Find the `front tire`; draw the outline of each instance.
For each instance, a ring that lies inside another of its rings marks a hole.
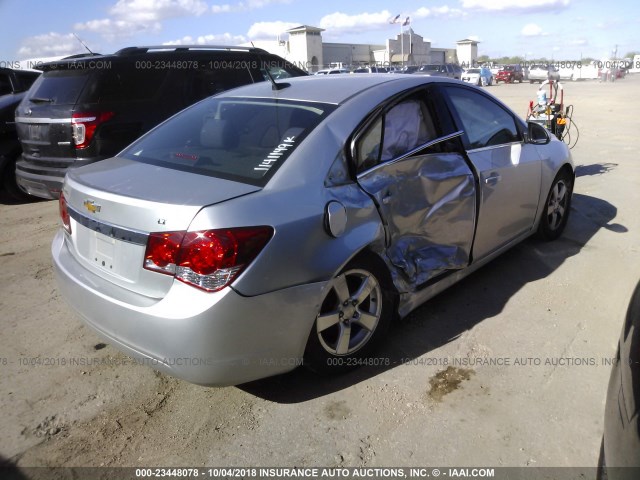
[[[573,184],[572,176],[565,171],[561,171],[554,180],[551,187],[545,203],[537,233],[539,238],[548,241],[555,240],[561,235],[565,228],[569,217]]]
[[[361,364],[363,359],[369,358],[379,345],[389,327],[393,314],[393,306],[392,295],[386,285],[384,272],[377,263],[368,258],[362,258],[350,263],[333,279],[321,305],[308,340],[304,357],[304,365],[319,374],[335,374],[349,371]]]

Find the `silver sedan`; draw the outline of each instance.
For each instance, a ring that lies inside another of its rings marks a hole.
[[[231,385],[289,371],[302,363],[318,372],[340,372],[371,358],[391,323],[533,233],[551,241],[559,236],[567,223],[575,172],[568,148],[538,124],[527,124],[492,95],[459,81],[432,77],[363,74],[287,79],[287,83],[263,83],[239,88],[205,100],[172,117],[111,159],[69,171],[60,200],[61,227],[51,246],[60,291],[90,327],[110,343],[141,362],[188,381],[205,385]]]

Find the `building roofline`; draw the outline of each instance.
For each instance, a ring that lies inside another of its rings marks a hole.
[[[296,27],[286,30],[286,33],[297,32],[302,32],[322,32],[326,30],[321,28],[307,25],[302,25],[297,27]]]

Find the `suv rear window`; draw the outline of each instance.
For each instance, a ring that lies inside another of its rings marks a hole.
[[[29,99],[33,102],[43,102],[55,105],[64,105],[75,104],[91,73],[90,71],[76,70],[55,70],[45,72],[34,82],[29,94]]]
[[[334,109],[334,105],[266,99],[222,98],[215,97],[203,101],[179,114],[158,127],[123,151],[120,156],[132,160],[163,167],[263,186],[310,132]]]

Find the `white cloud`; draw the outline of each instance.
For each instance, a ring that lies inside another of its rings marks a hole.
[[[233,11],[234,7],[228,4],[225,4],[221,5],[212,5],[211,9],[213,13],[227,13]]]
[[[388,28],[390,19],[393,19],[399,12],[400,16],[399,21],[404,21],[408,15],[412,21],[430,17],[445,17],[452,18],[466,15],[462,10],[444,5],[437,7],[422,7],[410,13],[406,13],[401,11],[393,12],[386,10],[371,13],[367,12],[356,14],[347,14],[340,12],[336,12],[322,17],[318,26],[327,30],[329,34],[338,32],[341,33],[357,33],[370,30]]]
[[[203,35],[196,37],[186,36],[181,39],[162,43],[165,45],[236,45],[247,42],[246,36],[240,35],[233,35],[229,33],[224,33],[222,34],[213,34]]]
[[[62,34],[52,32],[35,36],[25,39],[18,51],[19,58],[25,58],[63,56],[87,52],[84,48],[72,34]]]
[[[118,0],[110,9],[110,18],[98,19],[75,24],[74,29],[97,33],[110,41],[121,38],[126,38],[142,32],[159,32],[162,28],[162,21],[166,19],[188,16],[199,16],[210,10],[204,0]]]
[[[571,45],[580,46],[584,46],[589,44],[588,40],[584,38],[577,38],[572,40],[569,42]]]
[[[430,8],[426,7],[421,7],[409,14],[412,20],[432,17],[441,17],[454,18],[464,16],[467,14],[461,10],[444,5],[445,6],[434,7]]]
[[[548,12],[562,10],[568,7],[571,0],[461,0],[462,6],[465,9],[492,11],[517,13],[538,11],[543,12]]]
[[[547,35],[540,26],[534,23],[529,23],[523,27],[521,31],[521,35],[529,37],[540,36],[542,36]]]
[[[111,15],[117,18],[134,22],[155,22],[167,19],[194,15],[198,16],[210,10],[204,0],[119,0],[110,10]]]
[[[299,26],[299,23],[294,23],[278,21],[272,22],[259,22],[252,24],[247,34],[248,37],[253,40],[274,40],[278,35],[282,35],[287,30]]]
[[[275,4],[286,4],[291,3],[292,0],[248,0],[246,1],[241,1],[234,5],[228,4],[220,4],[212,5],[211,10],[214,13],[220,13],[239,12],[260,9]]]
[[[387,27],[391,18],[396,16],[391,14],[387,9],[382,11],[374,13],[362,13],[353,15],[337,12],[322,17],[319,23],[320,28],[335,31],[337,30],[358,33],[363,30],[368,30],[374,28],[378,28]]]
[[[157,32],[161,30],[161,22],[151,22],[145,23],[107,18],[105,19],[93,20],[82,23],[76,23],[73,30],[86,31],[100,34],[109,41],[122,38],[127,38],[142,32]]]

